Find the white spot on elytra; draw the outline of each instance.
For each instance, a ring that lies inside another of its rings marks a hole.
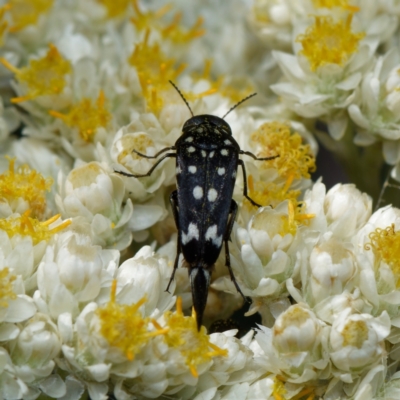
[[[184,140],[187,142],[192,142],[193,141],[193,137],[191,136],[190,136]]]
[[[220,247],[222,243],[222,235],[218,236],[217,235],[217,225],[213,225],[209,227],[206,232],[205,237],[206,240],[211,240],[215,246]]]
[[[203,128],[201,127],[200,126],[197,130],[198,133],[202,133],[203,132]]]
[[[193,223],[190,223],[188,228],[188,232],[186,235],[183,231],[182,234],[182,244],[185,244],[194,239],[198,240],[199,238],[199,231],[197,225]]]
[[[193,195],[195,198],[196,199],[201,199],[203,196],[203,188],[199,186],[196,186],[193,190]]]
[[[214,156],[215,152],[213,151],[212,150],[209,154],[209,158],[212,158]]]
[[[203,157],[206,157],[207,154],[206,151],[202,150],[201,153]]]
[[[223,149],[220,151],[221,155],[226,156],[228,155],[228,150],[227,149]]]
[[[210,202],[214,202],[216,200],[217,196],[217,192],[214,188],[210,188],[208,192],[207,197]]]
[[[188,168],[189,172],[194,174],[195,172],[196,174],[197,168],[196,166],[195,166],[189,166]]]
[[[190,146],[187,151],[190,153],[191,153],[195,151],[195,147],[191,146]]]
[[[182,171],[179,165],[176,167],[176,174],[180,174]]]
[[[231,145],[232,144],[230,140],[228,139],[227,139],[223,142],[227,145]]]
[[[216,238],[217,236],[217,225],[211,225],[207,230],[207,231],[205,235],[205,239],[208,240],[212,240]]]
[[[224,175],[226,171],[225,168],[221,167],[223,168],[218,168],[217,172],[219,173],[217,174],[221,176]]]
[[[232,178],[235,179],[236,179],[236,170],[234,170],[232,174]]]

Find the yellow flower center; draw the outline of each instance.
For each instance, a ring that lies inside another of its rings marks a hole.
[[[198,374],[196,367],[199,365],[209,361],[214,357],[219,356],[226,356],[228,352],[211,343],[204,327],[199,331],[197,329],[196,319],[194,309],[191,317],[184,317],[182,310],[182,302],[180,296],[177,300],[175,313],[167,312],[164,314],[166,322],[170,329],[164,337],[168,346],[179,349],[182,355],[186,358],[186,362],[193,376],[197,378]]]
[[[282,213],[274,210],[266,211],[256,214],[253,219],[252,228],[260,230],[267,230],[271,238],[278,234],[283,237],[287,234],[295,235],[297,231],[297,227],[301,224],[305,224],[316,215],[312,214],[303,214],[301,211],[301,203],[290,201],[287,202],[288,210],[287,214]]]
[[[56,233],[62,230],[71,224],[70,220],[63,221],[63,222],[50,230],[49,225],[56,221],[60,217],[60,213],[43,222],[30,217],[31,210],[28,210],[19,217],[12,217],[5,219],[0,219],[0,229],[4,230],[10,238],[18,234],[24,236],[31,236],[34,244],[41,242],[43,240],[47,241]]]
[[[380,258],[391,268],[394,275],[396,279],[396,286],[399,287],[400,285],[400,231],[395,232],[394,223],[392,225],[384,229],[377,228],[374,232],[370,233],[369,236],[371,242],[365,245],[365,249],[368,250],[372,248],[374,252],[378,257],[378,262]]]
[[[62,119],[64,123],[70,127],[78,129],[81,138],[86,142],[91,142],[93,141],[98,128],[102,127],[106,128],[113,117],[106,107],[106,99],[103,91],[100,91],[98,99],[94,103],[92,99],[84,98],[70,110],[68,114],[63,114],[53,110],[49,111],[49,114],[57,118]]]
[[[344,20],[334,22],[331,17],[323,16],[315,16],[315,22],[313,26],[308,27],[305,33],[298,36],[296,41],[302,44],[303,49],[299,52],[309,60],[311,71],[315,71],[321,66],[327,64],[335,64],[342,65],[346,63],[352,54],[358,50],[359,42],[365,35],[364,33],[353,33],[351,29],[352,13]]]
[[[119,152],[118,157],[118,162],[124,165],[124,161],[127,156],[134,159],[142,160],[144,158],[132,151],[135,150],[138,152],[147,155],[147,148],[154,148],[154,143],[151,139],[147,134],[142,133],[134,136],[128,135],[121,137],[120,142],[123,150]]]
[[[280,156],[267,162],[258,162],[260,170],[275,168],[277,171],[282,183],[266,182],[262,180],[256,181],[250,175],[248,184],[251,197],[259,204],[275,206],[284,200],[290,200],[293,204],[297,204],[297,199],[300,194],[300,190],[289,190],[294,180],[303,178],[310,179],[310,172],[314,172],[316,168],[315,158],[311,153],[310,145],[306,144],[302,144],[302,137],[296,132],[292,132],[288,125],[278,122],[264,123],[256,132],[251,135],[251,139],[260,149],[258,157],[267,157],[275,155]],[[296,206],[296,212],[300,210]]]
[[[158,323],[155,331],[149,331],[148,327],[150,322],[150,318],[144,318],[138,309],[145,303],[146,299],[144,297],[135,304],[123,305],[116,303],[116,294],[117,282],[115,279],[112,284],[110,300],[107,304],[96,311],[101,323],[100,333],[106,339],[110,346],[119,348],[124,353],[128,360],[133,360],[136,354],[138,354],[142,348],[152,337],[166,333],[168,329],[158,329]]]
[[[18,297],[17,296],[13,290],[13,282],[16,278],[16,276],[9,274],[9,270],[7,267],[0,270],[0,307],[8,307],[8,301],[10,300],[14,300]]]
[[[175,68],[176,63],[174,59],[168,59],[161,50],[158,43],[148,44],[150,30],[147,29],[143,42],[137,44],[133,52],[127,61],[136,68],[147,107],[157,114],[163,107],[163,92],[172,90],[168,80],[175,81],[184,69],[185,65],[181,64]]]
[[[282,317],[282,324],[286,326],[286,327],[292,325],[297,327],[301,327],[302,326],[310,319],[310,315],[299,305],[295,305],[285,313]],[[276,326],[274,326],[274,330],[276,333],[277,329]],[[282,333],[280,330],[279,334]]]
[[[332,8],[339,7],[343,9],[351,12],[355,12],[359,11],[359,7],[354,6],[350,5],[348,0],[312,0],[313,4],[315,8],[326,8],[330,9]]]
[[[10,12],[14,25],[10,27],[10,32],[16,32],[23,29],[28,26],[36,24],[41,14],[43,14],[50,10],[53,5],[53,0],[10,0],[8,4],[10,5]]]
[[[45,179],[41,174],[25,165],[20,166],[15,172],[15,159],[9,159],[9,170],[0,175],[0,201],[6,201],[12,206],[13,202],[18,202],[21,198],[28,203],[28,205],[32,213],[33,217],[40,218],[42,217],[46,209],[46,191],[49,192],[53,182],[52,178]]]
[[[40,96],[60,94],[64,89],[66,82],[65,75],[71,73],[71,66],[69,62],[62,57],[55,46],[51,44],[49,46],[49,50],[43,58],[29,61],[29,66],[19,69],[10,64],[6,59],[2,58],[0,60],[3,65],[14,73],[18,81],[22,84],[26,85],[27,89],[27,94],[24,96],[11,99],[12,103],[17,103],[33,99]]]
[[[350,320],[347,323],[342,332],[343,340],[343,346],[353,346],[358,348],[362,347],[364,342],[368,339],[368,327],[364,321],[355,321]]]

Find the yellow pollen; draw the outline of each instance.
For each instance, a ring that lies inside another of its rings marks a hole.
[[[132,2],[135,13],[135,16],[131,18],[132,23],[133,23],[138,31],[142,31],[151,28],[159,31],[163,39],[181,44],[188,44],[193,40],[203,35],[205,31],[202,27],[203,23],[203,19],[199,17],[192,27],[187,29],[182,26],[181,21],[182,15],[179,13],[175,14],[170,23],[166,25],[161,19],[163,16],[171,10],[172,6],[168,4],[155,11],[142,12],[140,8],[137,0],[133,0]]]
[[[0,175],[0,201],[6,201],[13,209],[13,204],[19,202],[22,198],[26,203],[32,213],[32,216],[40,219],[44,214],[46,210],[46,192],[49,192],[53,182],[52,178],[45,179],[41,174],[32,169],[30,169],[28,165],[19,166],[15,172],[15,159],[9,159],[9,170]]]
[[[327,64],[335,64],[342,65],[346,63],[352,54],[358,50],[359,42],[365,35],[365,33],[354,33],[351,31],[352,13],[345,19],[335,23],[330,16],[315,16],[315,22],[313,26],[308,27],[305,33],[298,36],[296,41],[302,44],[303,49],[299,52],[309,60],[311,71],[315,71],[321,66]]]
[[[198,17],[197,21],[195,23],[191,28],[187,30],[182,27],[180,23],[182,17],[182,13],[177,13],[174,17],[172,22],[165,28],[161,29],[161,33],[165,39],[171,40],[176,43],[185,44],[189,43],[193,40],[203,35],[204,35],[205,31],[202,27],[204,21],[202,17]]]
[[[21,97],[17,97],[10,100],[14,103],[17,103],[33,99],[40,96],[60,94],[64,89],[66,82],[65,76],[71,72],[71,65],[67,60],[63,59],[55,46],[51,44],[49,46],[49,50],[43,58],[35,60],[30,60],[29,65],[30,66],[19,69],[15,67],[2,57],[0,61],[3,65],[14,73],[18,81],[27,87],[27,94]]]
[[[0,45],[3,45],[4,41],[3,38],[6,31],[9,26],[8,22],[5,18],[5,14],[11,7],[9,3],[1,7],[0,8]]]
[[[182,310],[182,299],[178,297],[176,305],[176,310],[174,313],[170,312],[166,312],[164,316],[169,329],[164,338],[168,346],[179,349],[183,357],[185,357],[187,366],[194,377],[198,377],[197,366],[209,361],[214,357],[227,355],[228,351],[220,348],[211,343],[204,327],[198,332],[197,328],[195,315],[193,311],[191,317],[184,317]]]
[[[297,225],[295,222],[295,209],[296,209],[292,201],[288,201],[288,217],[282,217],[282,229],[280,233],[281,237],[288,233],[292,234],[293,235],[296,233],[297,229]]]
[[[13,282],[16,278],[16,276],[12,275],[9,274],[9,268],[6,267],[1,270],[0,271],[0,307],[8,307],[8,301],[11,300],[15,300],[17,297],[16,293],[13,290]]]
[[[47,221],[41,222],[38,220],[30,217],[30,210],[28,210],[19,217],[10,217],[6,219],[0,219],[0,228],[6,232],[9,237],[12,237],[18,234],[22,236],[31,236],[33,244],[37,244],[43,240],[47,241],[55,234],[62,230],[71,224],[70,220],[63,221],[63,222],[50,230],[49,225],[56,221],[60,216],[59,214],[54,216]]]
[[[357,12],[359,11],[359,7],[355,6],[349,4],[348,0],[312,0],[315,8],[326,8],[330,9],[332,8],[339,7],[347,11],[352,12]]]
[[[313,386],[309,386],[311,387],[306,387],[298,393],[298,394],[291,398],[291,400],[311,400],[315,399],[316,393],[315,393],[317,388]]]
[[[10,32],[16,32],[21,30],[30,25],[35,25],[37,22],[41,14],[48,12],[53,5],[53,0],[10,0],[8,4],[10,5],[10,13],[12,18],[13,24],[10,28]]]
[[[273,393],[272,394],[275,400],[286,400],[285,394],[286,396],[287,391],[285,387],[284,383],[282,380],[281,381],[277,375],[274,380],[273,391]]]
[[[156,27],[160,22],[159,20],[167,13],[172,9],[172,5],[168,4],[165,5],[159,9],[155,11],[151,11],[145,12],[141,11],[137,0],[132,0],[132,4],[135,12],[135,17],[131,17],[131,21],[135,26],[138,31],[142,31],[147,29]]]
[[[296,132],[292,132],[289,126],[280,122],[270,122],[264,124],[255,132],[251,135],[251,139],[261,150],[258,155],[260,157],[267,157],[275,155],[280,156],[272,160],[257,164],[261,170],[275,168],[278,172],[281,183],[267,182],[260,180],[255,182],[253,177],[249,175],[249,186],[250,196],[258,203],[262,205],[271,205],[274,207],[281,202],[288,199],[290,202],[297,203],[297,199],[300,194],[300,190],[290,190],[293,181],[303,178],[310,179],[310,173],[316,170],[315,158],[311,153],[310,145],[302,143],[302,137]]]
[[[211,87],[206,91],[199,93],[191,93],[183,92],[186,99],[190,102],[192,102],[200,98],[217,93],[221,96],[228,98],[232,104],[235,104],[254,92],[254,88],[250,81],[245,81],[241,80],[239,84],[232,86],[233,82],[228,81],[224,75],[219,76],[217,79],[213,79],[211,71],[212,62],[209,58],[205,60],[204,68],[202,73],[193,72],[191,75],[194,81],[207,80]]]
[[[132,2],[132,0],[96,0],[99,4],[103,5],[106,8],[108,17],[110,18],[114,18],[126,13],[128,7]]]
[[[133,360],[135,356],[152,337],[166,333],[168,329],[162,329],[157,323],[153,324],[157,330],[149,332],[148,328],[151,318],[143,317],[139,310],[146,301],[145,296],[135,304],[125,305],[117,304],[116,299],[117,280],[114,280],[111,288],[110,301],[104,306],[98,309],[95,313],[99,316],[101,326],[100,331],[101,335],[106,339],[110,346],[118,348],[123,352],[129,361]]]
[[[78,129],[80,135],[83,140],[87,142],[92,142],[99,127],[106,128],[113,117],[106,107],[106,99],[103,91],[100,91],[98,98],[95,103],[91,99],[85,98],[70,110],[68,114],[63,114],[59,112],[51,110],[49,114],[57,118],[62,119],[64,123],[70,127]]]
[[[162,108],[164,104],[164,98],[165,94],[173,90],[168,80],[175,81],[185,68],[185,64],[176,65],[175,59],[168,59],[162,51],[158,43],[148,44],[150,31],[147,30],[142,42],[137,44],[128,61],[136,69],[141,85],[147,108],[157,114]]]
[[[343,346],[352,346],[356,347],[360,349],[368,338],[368,328],[365,322],[360,320],[356,321],[349,320],[341,333],[343,338]]]
[[[121,145],[123,149],[118,155],[118,162],[123,165],[125,158],[128,157],[139,160],[144,158],[132,151],[135,150],[139,152],[139,153],[146,154],[148,148],[154,146],[154,143],[149,136],[143,133],[135,136],[125,135],[120,139]]]
[[[368,243],[364,246],[366,250],[370,250],[372,248],[375,254],[378,258],[378,263],[381,259],[390,267],[396,279],[396,288],[400,287],[400,231],[395,232],[395,227],[394,224],[384,229],[378,228],[373,232],[369,234],[370,243]]]

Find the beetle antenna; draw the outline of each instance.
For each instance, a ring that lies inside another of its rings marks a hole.
[[[177,86],[170,80],[169,79],[169,83],[171,83],[171,84],[176,90],[187,106],[193,118],[194,115],[189,105],[189,104]]]
[[[222,118],[223,119],[232,111],[236,108],[241,104],[251,98],[255,96],[258,93],[253,93],[241,100],[237,103],[231,108],[228,111]]]

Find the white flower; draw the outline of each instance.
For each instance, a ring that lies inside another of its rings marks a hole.
[[[372,199],[368,194],[360,192],[353,184],[337,184],[328,191],[325,198],[324,207],[327,219],[329,224],[329,228],[337,237],[346,238],[353,236],[358,229],[366,223],[371,214],[372,206]]]
[[[326,193],[326,189],[324,184],[319,181],[313,185],[312,189],[306,192],[304,198],[305,208],[305,212],[314,215],[309,224],[309,228],[323,234],[330,231],[336,238],[343,240],[351,237],[365,224],[371,213],[372,201],[370,197],[366,194],[361,192],[350,184],[343,185],[338,183]]]
[[[59,193],[56,197],[56,202],[59,209],[66,218],[80,216],[85,218],[90,224],[95,239],[100,245],[124,249],[130,244],[131,238],[128,227],[129,220],[132,216],[133,210],[132,202],[128,199],[125,205],[123,204],[124,196],[124,186],[121,177],[115,174],[109,172],[108,168],[96,162],[92,162],[73,169],[65,179],[60,173],[59,180]]]
[[[122,304],[128,304],[138,302],[141,298],[145,297],[146,301],[144,309],[144,315],[157,319],[166,311],[170,310],[175,303],[175,299],[170,293],[174,293],[176,282],[172,280],[169,290],[169,294],[166,290],[172,273],[171,265],[163,258],[156,256],[149,246],[144,246],[134,257],[125,261],[117,270],[117,277],[119,286],[117,295],[118,301]]]
[[[50,320],[48,316],[37,313],[34,317],[25,323],[20,325],[21,331],[15,339],[4,344],[5,348],[0,349],[1,368],[0,375],[0,387],[4,398],[10,398],[33,399],[38,397],[42,392],[50,397],[57,398],[63,396],[66,392],[65,384],[59,375],[53,373],[55,365],[55,360],[60,350],[61,345],[57,327]],[[8,348],[9,353],[4,349]]]
[[[153,156],[163,148],[172,145],[172,143],[165,143],[163,139],[165,135],[156,118],[151,114],[137,115],[135,120],[129,125],[120,129],[115,136],[110,153],[112,161],[116,163],[115,170],[133,174],[146,174],[157,161],[157,159],[152,160],[142,157],[134,152],[134,150],[139,152],[148,156]],[[174,176],[175,168],[171,160],[170,162],[165,162],[158,168],[154,172],[149,178],[123,178],[127,189],[130,193],[134,200],[142,200],[148,193],[152,193],[159,188],[166,181],[170,183]]]
[[[37,398],[37,391],[29,388],[23,381],[23,380],[16,375],[16,372],[9,355],[7,351],[2,347],[0,349],[0,393],[3,398],[22,399],[26,396],[30,398]]]
[[[337,376],[345,382],[352,382],[351,374],[357,375],[369,368],[376,363],[384,363],[386,355],[385,351],[384,340],[389,334],[390,330],[390,319],[385,310],[379,317],[375,318],[368,314],[351,314],[351,309],[345,309],[333,323],[329,338],[330,352],[330,356],[334,365],[338,368]]]
[[[256,355],[255,359],[260,368],[276,374],[285,374],[291,383],[304,383],[318,378],[318,376],[324,373],[324,369],[329,365],[329,359],[326,350],[324,350],[325,343],[330,329],[311,312],[307,306],[298,304],[290,307],[276,319],[275,323],[272,329],[261,326],[259,331],[255,339],[257,343],[253,343],[251,347]]]
[[[278,299],[285,289],[285,279],[291,276],[296,260],[296,242],[290,230],[287,202],[283,202],[274,209],[267,207],[260,208],[249,222],[247,229],[238,227],[234,234],[232,243],[230,247],[232,267],[243,294],[254,298],[253,306],[249,313],[255,313],[272,299]],[[236,289],[229,277],[225,276],[216,280],[211,286],[214,288],[232,293],[236,293]]]
[[[359,287],[363,295],[370,305],[371,309],[370,313],[375,316],[379,315],[384,309],[391,318],[392,328],[392,334],[389,342],[397,343],[396,337],[399,329],[398,317],[400,306],[400,292],[398,286],[399,273],[397,268],[398,262],[398,250],[399,236],[398,232],[400,224],[400,210],[391,206],[387,206],[376,211],[371,217],[366,225],[360,230],[358,234],[353,240],[358,247],[357,261],[361,267],[360,272],[360,280]]]
[[[28,383],[47,376],[51,374],[55,365],[54,359],[58,354],[61,348],[61,343],[56,325],[44,314],[37,313],[34,317],[25,323],[20,333],[11,346],[10,356],[15,366],[16,372],[24,381]]]
[[[287,107],[302,117],[311,118],[321,118],[327,122],[330,135],[337,140],[344,135],[348,121],[344,110],[354,101],[355,90],[372,60],[377,43],[358,43],[363,34],[355,34],[351,29],[351,20],[336,22],[327,17],[316,16],[316,23],[308,28],[305,34],[298,36],[297,40],[307,43],[307,47],[299,48],[296,55],[292,55],[275,51],[273,54],[287,81],[272,85],[271,89],[282,98]],[[335,50],[329,51],[324,51],[325,35],[335,41]],[[338,52],[339,61],[334,55]]]
[[[295,3],[288,0],[256,0],[249,17],[251,24],[263,41],[266,41],[270,47],[275,48],[290,47],[293,35],[298,29],[298,25],[310,21],[310,16],[332,16],[338,19],[344,18],[351,12],[354,16],[355,24],[358,30],[365,30],[368,37],[378,39],[381,43],[387,40],[393,35],[398,23],[399,7],[394,1],[377,2],[370,0],[363,0],[322,2],[306,0],[299,0]]]
[[[397,164],[400,160],[399,141],[400,137],[398,133],[399,127],[399,119],[397,115],[397,104],[399,100],[398,89],[398,81],[397,77],[399,66],[399,55],[394,51],[390,51],[376,60],[373,70],[365,75],[361,84],[360,94],[349,107],[349,114],[358,127],[355,139],[355,143],[359,145],[366,146],[371,144],[378,140],[383,142],[383,154],[386,161],[390,164]]]
[[[329,234],[325,234],[316,245],[311,252],[309,261],[310,269],[309,275],[303,282],[303,289],[309,288],[309,303],[314,306],[330,296],[342,294],[344,290],[351,290],[356,284],[350,280],[355,277],[357,272],[357,268],[356,261],[352,246],[341,243]]]
[[[119,262],[119,252],[115,250],[107,250],[93,244],[90,236],[67,231],[57,236],[54,245],[47,247],[46,252],[38,268],[37,282],[39,291],[35,294],[35,300],[43,312],[49,313],[53,318],[57,318],[61,313],[68,312],[75,316],[79,313],[81,307],[99,296],[104,279],[113,273]],[[75,228],[80,228],[78,223]]]
[[[309,2],[301,0],[295,3],[285,0],[256,0],[252,9],[249,15],[250,22],[253,28],[261,39],[269,44],[273,48],[290,48],[292,40],[293,21],[306,18],[313,11],[315,11]]]

